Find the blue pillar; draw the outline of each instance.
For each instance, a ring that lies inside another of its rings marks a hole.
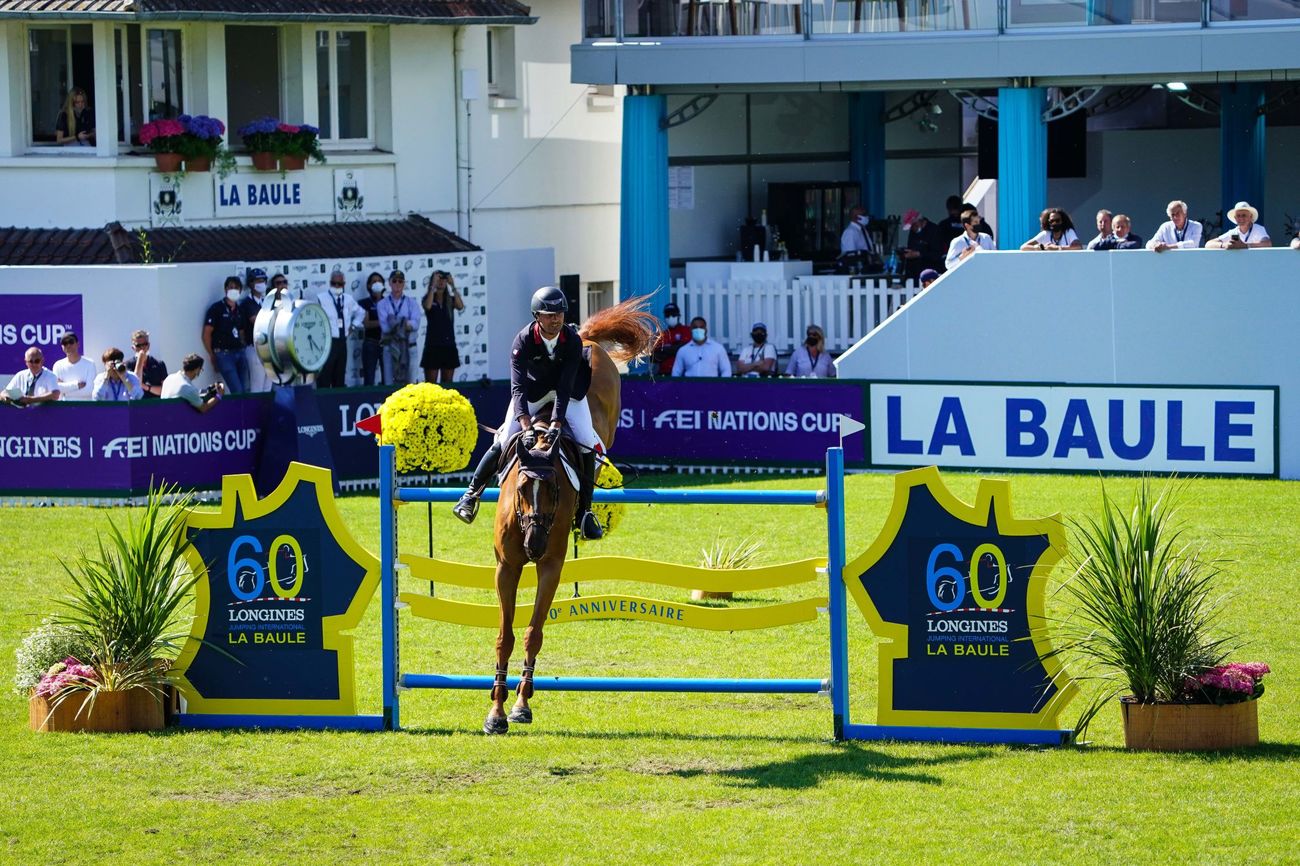
[[[1262,83],[1223,84],[1220,89],[1221,117],[1220,137],[1221,149],[1221,200],[1225,214],[1237,201],[1247,201],[1262,212],[1264,204],[1265,156],[1265,117],[1259,110],[1264,103],[1265,93]],[[1225,216],[1224,231],[1231,227],[1233,221]],[[1267,227],[1268,222],[1261,217],[1261,223]]]
[[[885,209],[885,159],[884,94],[877,92],[857,92],[849,95],[850,178],[859,183],[862,195],[862,204],[873,218],[883,217]]]
[[[666,97],[659,95],[627,95],[623,103],[620,299],[652,293],[651,309],[657,316],[669,299],[668,153],[667,131],[661,124],[666,116]]]
[[[1043,88],[1000,88],[998,94],[998,223],[996,233],[999,249],[1012,250],[1040,231],[1039,214],[1047,204],[1047,132],[1042,116],[1045,105],[1045,94]]]

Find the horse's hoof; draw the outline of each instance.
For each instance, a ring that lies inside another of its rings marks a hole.
[[[508,733],[509,723],[507,718],[493,715],[489,715],[485,720],[483,724],[483,730],[485,734],[491,735]]]
[[[514,706],[509,714],[507,721],[522,724],[530,724],[533,720],[533,715],[530,707]]]

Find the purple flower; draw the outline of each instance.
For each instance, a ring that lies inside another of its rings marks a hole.
[[[251,122],[239,128],[238,134],[243,137],[276,132],[279,126],[279,121],[271,117],[264,117]]]
[[[300,133],[308,134],[312,136],[318,136],[320,131],[318,128],[308,124],[300,124],[299,129]]]
[[[220,139],[225,131],[225,124],[218,119],[203,115],[195,116],[182,115],[179,119],[188,133],[198,138],[206,140]]]

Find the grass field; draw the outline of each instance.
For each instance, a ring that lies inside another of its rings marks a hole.
[[[493,739],[477,733],[488,703],[486,694],[410,692],[403,699],[404,732],[394,734],[198,732],[111,736],[35,735],[26,731],[26,702],[8,690],[0,701],[0,863],[609,863],[654,864],[765,863],[1283,863],[1300,861],[1300,657],[1297,608],[1287,600],[1297,581],[1294,551],[1300,546],[1300,484],[1269,481],[1196,480],[1187,484],[1184,512],[1196,535],[1232,561],[1223,590],[1235,592],[1226,623],[1252,640],[1244,656],[1273,666],[1260,707],[1261,748],[1240,753],[1161,755],[1124,752],[1117,708],[1103,712],[1083,750],[832,742],[828,700],[815,697],[539,694],[536,724]],[[827,676],[826,619],[815,623],[756,633],[715,634],[633,622],[579,622],[549,629],[538,675]],[[598,547],[603,551],[693,564],[713,538],[761,537],[763,563],[820,555],[824,513],[794,508],[632,506],[620,529]],[[124,512],[68,508],[0,510],[0,657],[8,681],[15,645],[63,589],[57,560],[90,543],[95,531]],[[491,674],[494,633],[405,618],[402,655],[405,671]],[[1097,510],[1101,482],[1089,477],[1025,476],[1012,480],[1016,516],[1079,515]],[[883,523],[893,491],[889,476],[860,475],[848,479],[848,548],[850,560],[870,543]],[[491,561],[491,507],[468,529],[438,505],[433,522],[438,555],[471,562]],[[853,720],[873,722],[876,654],[871,636],[850,600]],[[379,711],[379,613],[376,599],[357,635],[362,711]],[[378,517],[373,495],[344,498],[340,507],[362,544],[377,549]],[[426,546],[425,509],[405,505],[400,528],[404,550]],[[951,473],[947,483],[969,502],[977,478]],[[747,482],[754,487],[815,487],[815,478]],[[739,604],[801,594],[796,590],[755,594]],[[1127,497],[1134,479],[1111,479],[1108,488]]]

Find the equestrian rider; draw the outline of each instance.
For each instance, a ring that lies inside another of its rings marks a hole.
[[[455,515],[467,524],[475,519],[480,498],[496,468],[504,445],[514,433],[523,430],[522,444],[531,450],[537,443],[533,414],[549,402],[553,405],[548,435],[557,435],[566,420],[582,454],[577,524],[586,540],[602,538],[603,531],[591,508],[596,472],[596,449],[600,443],[594,429],[586,396],[591,380],[590,363],[584,358],[582,340],[575,325],[563,322],[569,306],[564,294],[555,286],[544,286],[533,294],[531,306],[534,321],[523,328],[513,340],[511,360],[511,400],[504,420],[492,445],[482,458],[466,492],[453,508]]]

